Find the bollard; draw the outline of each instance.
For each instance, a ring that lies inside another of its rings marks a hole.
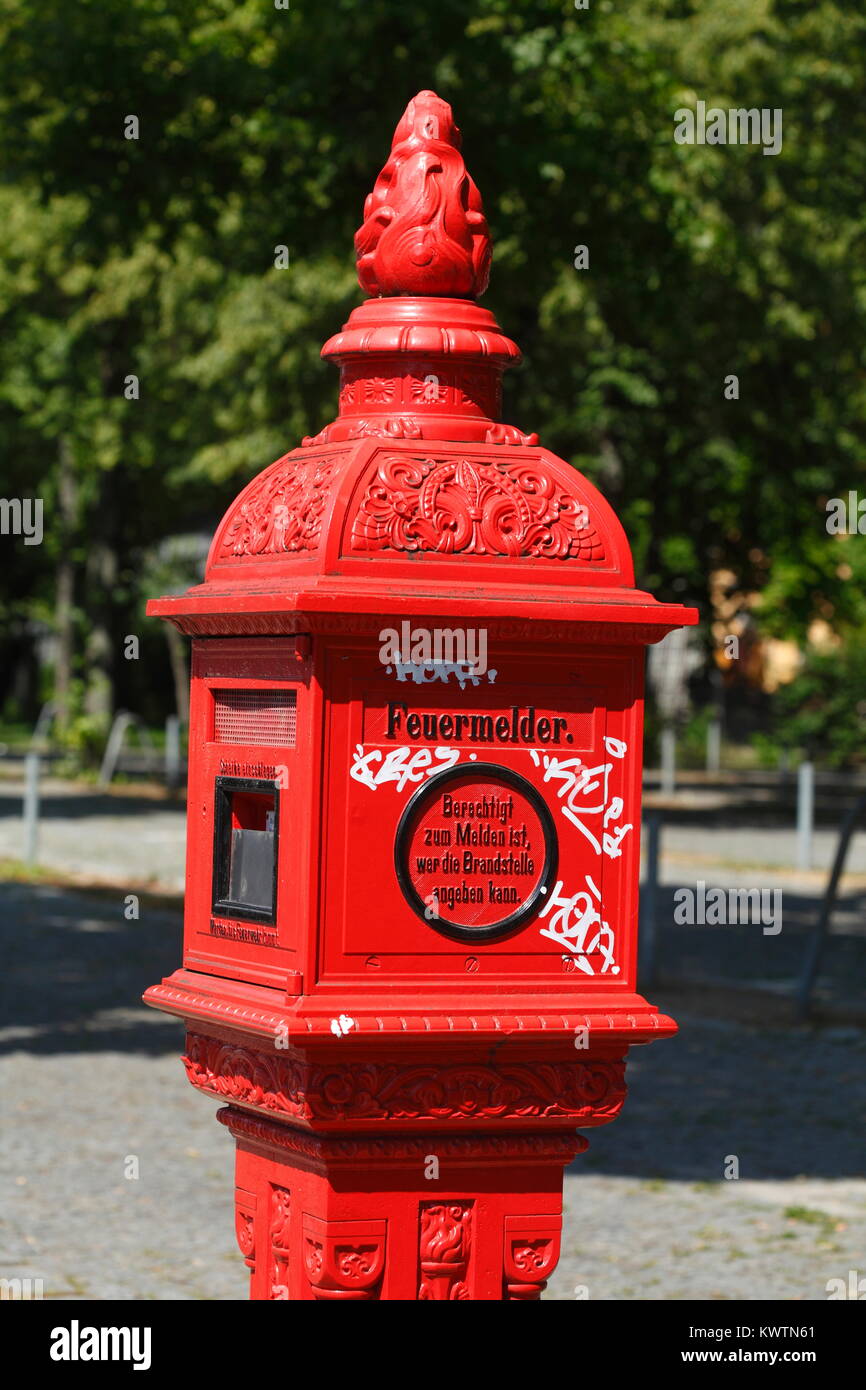
[[[721,763],[721,739],[722,729],[721,722],[717,717],[710,721],[707,730],[706,757],[706,772],[711,773],[716,773],[720,771]]]
[[[671,795],[675,794],[676,772],[676,733],[672,726],[665,726],[661,733],[661,792],[666,795]]]
[[[24,858],[27,865],[36,865],[38,855],[39,791],[40,775],[40,757],[38,753],[28,752],[25,758],[25,790],[23,804],[24,842]]]
[[[47,738],[48,731],[57,714],[56,702],[48,701],[41,707],[31,739],[32,745],[38,745]]]
[[[831,921],[851,839],[859,821],[866,809],[866,793],[862,793],[842,820],[836,852],[817,919],[806,939],[806,945],[800,975],[795,994],[796,1020],[804,1023],[809,1016],[812,992],[815,985],[822,956],[828,938]]]
[[[167,787],[171,792],[175,792],[178,788],[180,782],[181,762],[180,722],[178,715],[171,715],[166,718],[165,735],[165,775]]]
[[[798,870],[810,870],[812,863],[814,807],[814,764],[810,761],[804,761],[799,765],[797,780],[797,843],[796,866]]]
[[[109,785],[115,774],[127,731],[130,726],[134,721],[134,716],[126,711],[118,711],[112,724],[103,754],[98,777],[98,787],[104,787]]]

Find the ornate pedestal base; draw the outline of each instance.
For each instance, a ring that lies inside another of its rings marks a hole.
[[[559,1256],[563,1169],[588,1143],[574,1130],[606,1123],[618,1114],[625,1096],[623,1045],[613,1036],[580,1057],[563,1042],[513,1039],[496,1047],[485,1037],[428,1055],[419,1041],[403,1046],[401,1059],[374,1047],[354,1047],[339,1038],[340,1058],[334,1056],[333,1034],[307,1049],[287,1048],[224,1027],[218,1032],[189,1031],[184,1062],[192,1085],[229,1103],[217,1115],[236,1140],[236,1217],[238,1241],[251,1273],[252,1300],[538,1300]]]
[[[537,1300],[556,1265],[560,1247],[563,1168],[588,1145],[584,1138],[563,1133],[334,1138],[318,1136],[228,1106],[217,1114],[237,1140],[236,1227],[239,1244],[251,1272],[250,1297],[256,1300]]]

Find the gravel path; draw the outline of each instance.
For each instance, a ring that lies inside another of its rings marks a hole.
[[[233,1240],[232,1143],[211,1112],[216,1108],[187,1084],[180,1061],[182,1027],[136,1003],[143,988],[171,970],[179,959],[179,916],[144,907],[138,923],[124,920],[121,896],[96,898],[42,886],[0,886],[0,927],[5,948],[0,983],[0,1071],[3,1222],[0,1249],[3,1276],[43,1278],[46,1297],[61,1299],[230,1299],[246,1297],[246,1272]],[[678,1038],[631,1053],[629,1100],[616,1123],[589,1133],[591,1147],[567,1175],[564,1255],[546,1298],[570,1300],[581,1285],[592,1299],[823,1299],[827,1279],[866,1272],[866,1188],[863,1144],[865,1034],[856,1028],[803,1029],[758,1027],[698,1016],[694,1003],[660,997],[682,1023]],[[740,1179],[726,1182],[722,1174],[729,1155],[739,1158]],[[138,1160],[138,1178],[126,1178],[130,1156]]]

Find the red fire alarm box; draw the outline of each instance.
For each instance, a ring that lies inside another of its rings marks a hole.
[[[220,1117],[236,1138],[238,1236],[256,1299],[537,1299],[557,1259],[563,1165],[586,1145],[574,1129],[612,1120],[622,1105],[627,1047],[673,1033],[675,1026],[635,992],[644,648],[697,615],[636,589],[628,544],[613,510],[589,480],[516,428],[498,423],[502,374],[520,353],[473,297],[485,288],[490,244],[477,191],[465,171],[450,107],[424,92],[408,108],[358,234],[360,281],[373,293],[322,351],[341,368],[340,414],[330,426],[266,469],[239,494],[216,532],[202,586],[149,607],[193,638],[187,893],[183,967],[145,997],[188,1022],[186,1068],[193,1085],[228,1102]],[[410,191],[420,176],[449,214],[429,220]]]

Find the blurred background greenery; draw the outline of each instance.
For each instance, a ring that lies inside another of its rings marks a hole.
[[[468,167],[481,190],[496,249],[487,303],[526,356],[506,382],[506,417],[587,472],[619,510],[634,549],[639,583],[661,596],[699,604],[704,622],[694,671],[693,736],[698,742],[706,707],[724,696],[731,724],[770,762],[783,744],[810,749],[838,764],[862,761],[866,665],[866,539],[826,533],[826,501],[865,486],[864,465],[866,282],[863,211],[866,158],[866,17],[858,5],[822,0],[590,0],[588,9],[528,0],[410,5],[392,0],[292,0],[290,9],[257,0],[0,0],[0,435],[4,497],[43,497],[46,535],[40,547],[4,535],[0,576],[0,709],[7,728],[30,729],[44,700],[56,700],[59,737],[96,757],[113,710],[128,707],[156,726],[184,702],[185,649],[143,615],[144,598],[198,581],[208,538],[230,500],[252,475],[334,417],[337,378],[317,353],[359,300],[351,239],[405,103],[420,88],[432,88],[455,107]],[[775,158],[755,146],[677,146],[673,112],[700,99],[713,106],[782,108],[784,147]],[[741,633],[748,659],[729,662],[722,651],[725,634]],[[141,634],[141,659],[124,660],[124,637]],[[574,269],[576,245],[589,246],[589,269]],[[725,400],[724,379],[739,376],[739,400]],[[126,116],[139,117],[139,139],[124,138]],[[289,247],[289,269],[274,268],[276,246]],[[129,375],[140,379],[140,399],[124,397]]]

